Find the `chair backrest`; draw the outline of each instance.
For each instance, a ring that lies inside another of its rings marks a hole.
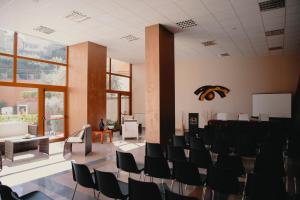
[[[177,181],[188,185],[198,186],[203,185],[203,181],[202,181],[197,167],[195,164],[188,162],[175,162],[173,168],[174,166],[174,176]]]
[[[94,169],[95,178],[98,185],[98,189],[101,193],[110,198],[117,199],[121,199],[124,197],[119,186],[118,181],[113,173],[108,172],[104,172],[100,171]]]
[[[185,196],[180,195],[172,192],[168,190],[165,190],[165,200],[197,200],[197,198]]]
[[[190,162],[195,164],[198,168],[203,168],[207,169],[212,163],[211,157],[209,151],[205,149],[201,150],[195,149],[191,149],[190,152],[189,156],[189,160]]]
[[[95,188],[96,186],[95,182],[94,182],[91,174],[87,166],[83,164],[80,164],[72,162],[72,172],[74,175],[73,179],[79,184],[85,187],[91,188]]]
[[[190,148],[192,149],[196,149],[201,150],[205,149],[205,147],[202,139],[197,138],[195,137],[191,137],[190,140]]]
[[[284,177],[285,175],[284,163],[283,158],[282,156],[276,156],[260,154],[258,156],[257,154],[254,170],[254,172],[258,174],[267,174],[273,176],[279,176]]]
[[[149,182],[143,182],[137,181],[133,179],[129,178],[129,199],[132,200],[162,200],[162,195],[161,197],[160,191],[158,187],[155,183]]]
[[[233,172],[236,176],[240,176],[244,174],[245,174],[245,170],[244,166],[240,157],[238,156],[223,155],[219,154],[217,159],[216,166],[225,170],[229,170]]]
[[[151,157],[164,157],[162,148],[160,144],[156,143],[147,143],[149,142],[146,143],[145,152],[146,150],[145,154],[146,156]]]
[[[186,146],[185,140],[185,136],[181,136],[173,135],[173,145],[174,147],[178,147],[185,148]]]
[[[248,114],[239,114],[238,116],[238,120],[241,121],[250,121],[250,119]]]
[[[1,199],[6,200],[15,200],[12,198],[12,194],[11,193],[13,192],[11,188],[8,186],[0,184],[0,195]]]
[[[253,173],[255,174],[249,174],[247,179],[246,188],[245,190],[246,196],[250,197],[250,199],[261,200],[269,199],[276,200],[280,200],[285,199],[286,195],[284,183],[282,177],[264,174],[259,174]]]
[[[152,177],[159,178],[170,179],[171,177],[171,175],[169,167],[167,161],[164,157],[151,157],[145,156],[145,173],[146,171],[148,175]]]
[[[140,171],[138,170],[136,162],[132,154],[131,153],[116,151],[117,167],[118,168],[122,170],[131,173],[129,172],[136,173],[140,173]]]
[[[179,147],[175,147],[171,145],[167,145],[167,159],[172,162],[177,161],[186,161],[186,158],[185,153],[183,148]]]
[[[208,170],[207,173],[207,185],[209,186],[216,191],[225,194],[237,194],[239,191],[239,184],[237,176],[231,171],[230,171],[215,167],[216,166],[211,165]]]

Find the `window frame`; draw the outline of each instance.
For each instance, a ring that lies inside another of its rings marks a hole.
[[[106,70],[106,75],[108,75],[109,79],[109,87],[106,87],[106,94],[109,93],[114,93],[118,94],[118,118],[119,124],[121,121],[121,95],[128,96],[129,96],[129,115],[132,115],[132,65],[130,62],[129,65],[130,74],[129,76],[121,74],[113,73],[112,74],[111,67],[111,62],[112,58],[108,57],[109,61],[107,64],[109,65],[109,71]],[[111,87],[111,75],[123,77],[129,78],[129,91],[113,90]]]
[[[0,52],[0,55],[4,57],[9,57],[13,58],[13,77],[12,81],[0,81],[0,86],[23,87],[34,88],[38,89],[39,96],[38,99],[38,125],[39,129],[38,131],[38,135],[44,135],[44,117],[45,113],[44,103],[45,99],[44,95],[44,91],[51,91],[64,92],[64,105],[65,115],[64,128],[65,126],[64,133],[64,138],[52,139],[51,142],[62,141],[68,136],[68,119],[67,115],[68,111],[68,97],[69,63],[69,46],[66,46],[66,63],[61,63],[53,61],[50,61],[42,59],[32,58],[18,55],[18,33],[14,31],[13,48],[13,54],[4,53]],[[66,68],[66,82],[64,86],[33,83],[23,83],[17,81],[17,63],[18,59],[31,60],[29,61],[51,64]]]

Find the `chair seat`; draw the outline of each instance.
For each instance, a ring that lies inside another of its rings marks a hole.
[[[67,140],[67,142],[72,143],[83,143],[83,139],[80,137],[69,137]]]
[[[31,192],[21,197],[21,199],[28,200],[51,200],[53,199],[49,197],[43,193],[38,191],[35,191]]]
[[[129,194],[128,188],[128,184],[119,180],[118,179],[118,183],[121,191],[124,196],[128,196]]]

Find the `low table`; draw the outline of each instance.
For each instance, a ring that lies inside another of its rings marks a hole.
[[[99,139],[99,143],[100,141],[103,145],[104,136],[105,134],[109,135],[110,141],[111,144],[112,142],[113,131],[109,129],[101,131],[96,130],[98,131],[92,131],[92,138],[94,143],[96,141],[96,137],[99,136],[100,136]]]
[[[35,137],[27,139],[20,139],[6,140],[5,143],[5,157],[10,160],[13,161],[14,153],[17,152],[27,151],[31,149],[32,146],[38,145],[39,152],[45,153],[49,155],[49,137],[45,136],[41,136],[43,137]]]

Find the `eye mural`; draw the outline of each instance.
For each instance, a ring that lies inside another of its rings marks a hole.
[[[195,95],[199,95],[200,93],[199,99],[200,101],[204,101],[205,100],[210,101],[214,99],[215,97],[215,92],[219,94],[221,98],[224,98],[228,94],[230,90],[227,88],[222,86],[214,85],[216,86],[210,85],[206,85],[197,89],[194,93]]]

